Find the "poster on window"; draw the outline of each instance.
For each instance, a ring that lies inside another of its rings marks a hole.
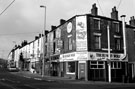
[[[79,51],[86,51],[87,49],[87,29],[86,16],[78,16],[80,17],[76,17],[76,50]]]

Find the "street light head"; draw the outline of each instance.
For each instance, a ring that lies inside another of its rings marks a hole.
[[[46,7],[42,5],[39,7],[44,8]]]

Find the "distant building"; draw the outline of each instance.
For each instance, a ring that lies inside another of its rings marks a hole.
[[[132,17],[131,18],[129,22],[131,24],[127,25],[126,26],[126,39],[127,43],[126,41],[127,45],[127,48],[128,62],[129,63],[128,68],[128,75],[129,81],[133,82],[134,80],[135,82],[135,20],[134,16]]]

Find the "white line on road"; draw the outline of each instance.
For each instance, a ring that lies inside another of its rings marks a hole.
[[[26,76],[22,76],[26,78],[30,78],[32,77]]]
[[[43,80],[40,78],[33,78],[36,80]]]
[[[0,84],[2,84],[4,86],[14,89],[19,89],[17,88],[12,86],[5,83],[0,82]]]
[[[26,86],[30,88],[36,89],[40,89],[41,88],[36,88],[30,85],[26,84],[23,85]]]

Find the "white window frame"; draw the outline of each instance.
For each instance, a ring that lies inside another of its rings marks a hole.
[[[111,62],[111,69],[121,69],[122,67],[122,66],[121,62],[120,62],[114,61],[116,62]],[[120,63],[120,67],[118,67],[118,63]],[[114,63],[116,63],[116,67],[115,68]],[[113,64],[113,65],[112,66],[112,64]]]
[[[94,48],[97,49],[101,49],[101,35],[94,35],[95,39],[95,43],[93,44],[96,44],[96,37],[98,37],[99,45],[98,43],[98,48]]]
[[[98,30],[100,30],[100,22],[101,24],[100,20],[101,22],[100,18],[93,18],[94,20],[98,20]]]
[[[118,24],[118,29],[116,30],[115,28],[115,32],[119,33],[120,32],[119,23],[120,22],[113,21],[113,24]]]
[[[96,64],[92,64],[93,61],[92,61],[90,61],[90,69],[105,69],[105,62],[104,61],[94,61],[95,62],[96,62]],[[96,65],[97,67],[98,68],[91,68],[92,65]],[[99,68],[98,66],[101,65],[103,66],[103,68]],[[103,64],[99,64],[99,62],[103,62]]]
[[[69,72],[68,69],[68,63],[70,62],[74,62],[75,63],[74,61],[71,61],[67,62],[66,63],[66,74],[73,74],[74,76],[75,72]]]

